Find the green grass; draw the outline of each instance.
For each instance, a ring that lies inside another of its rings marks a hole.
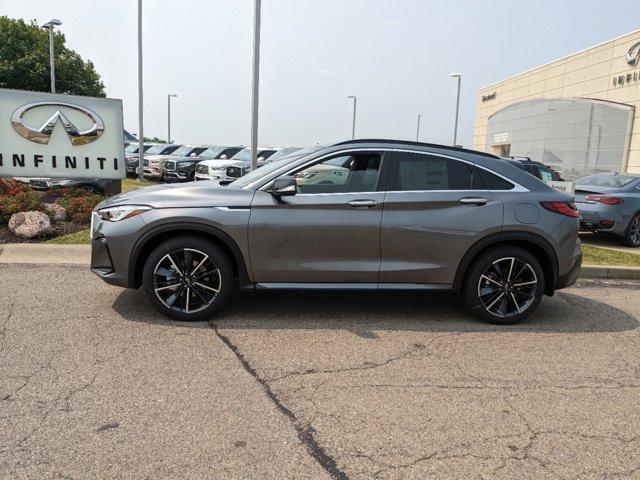
[[[583,244],[583,265],[623,266],[634,267],[640,267],[640,255],[636,254],[606,249]]]
[[[57,237],[51,238],[44,243],[51,244],[90,244],[90,232],[88,228],[78,232]]]
[[[139,181],[138,179],[134,178],[126,178],[122,180],[122,192],[127,192],[141,188],[158,184],[157,182],[146,180]]]

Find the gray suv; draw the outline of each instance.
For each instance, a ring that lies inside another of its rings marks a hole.
[[[488,322],[507,324],[523,320],[535,310],[543,297],[574,283],[579,274],[582,256],[578,235],[579,217],[571,196],[555,191],[533,176],[493,155],[445,146],[390,140],[356,140],[330,146],[267,164],[223,188],[203,182],[149,187],[112,197],[95,208],[92,224],[92,270],[108,283],[133,289],[143,286],[151,302],[161,313],[178,320],[208,319],[228,301],[233,289],[346,289],[434,291],[460,292],[470,310]]]

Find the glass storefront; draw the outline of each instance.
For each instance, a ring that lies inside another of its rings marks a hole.
[[[572,98],[551,98],[525,101],[508,106],[489,117],[487,129],[486,151],[503,156],[505,152],[512,156],[523,156],[545,163],[560,172],[565,179],[570,180],[592,173],[603,172],[624,172],[634,111],[631,106],[595,100]]]

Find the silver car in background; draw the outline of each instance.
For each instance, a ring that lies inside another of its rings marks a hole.
[[[640,176],[629,174],[607,173],[591,175],[575,181],[575,197],[577,206],[580,212],[580,223],[581,229],[598,233],[605,233],[618,236],[623,244],[632,247],[640,247]]]

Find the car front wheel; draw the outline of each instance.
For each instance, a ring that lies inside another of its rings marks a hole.
[[[217,245],[205,239],[195,236],[182,236],[170,239],[158,246],[147,259],[143,273],[143,285],[146,293],[153,305],[160,313],[177,320],[204,320],[209,318],[226,304],[232,292],[233,286],[233,269],[228,255]]]
[[[487,322],[504,325],[517,323],[528,317],[538,306],[543,296],[545,280],[543,270],[535,257],[523,249],[515,247],[498,247],[485,253],[472,264],[465,279],[463,290],[464,299],[467,305],[472,312]]]

